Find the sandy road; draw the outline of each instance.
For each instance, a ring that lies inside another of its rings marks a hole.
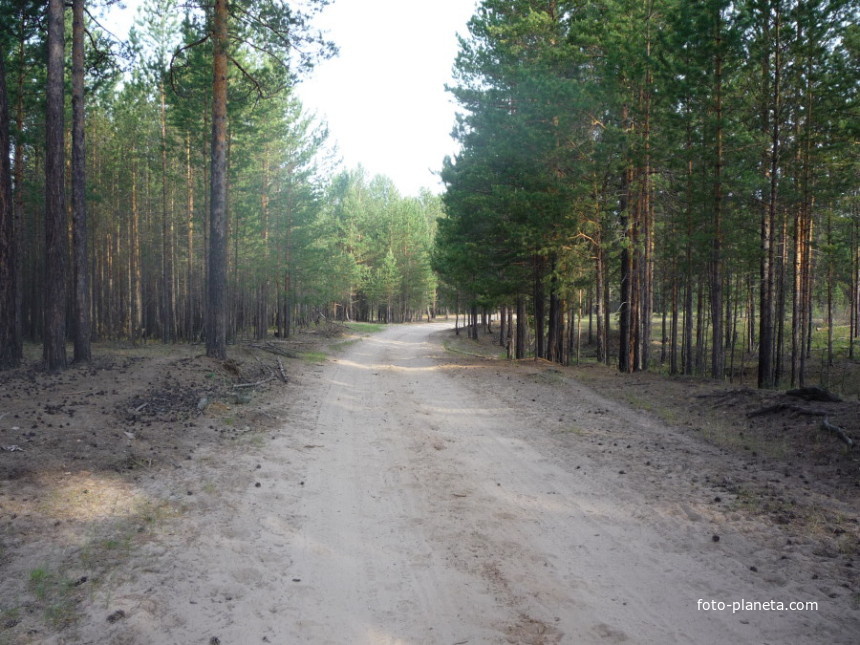
[[[362,340],[322,369],[318,383],[303,395],[304,417],[227,475],[242,492],[213,494],[203,503],[197,527],[154,545],[139,573],[114,592],[111,607],[126,606],[128,618],[105,637],[84,629],[82,642],[206,643],[214,636],[222,643],[401,644],[586,643],[789,643],[840,642],[846,631],[833,625],[826,612],[764,612],[698,611],[697,599],[806,600],[788,583],[750,582],[712,541],[707,527],[695,538],[649,506],[647,491],[628,486],[616,471],[601,473],[589,455],[571,448],[561,455],[542,424],[552,425],[559,410],[535,410],[500,373],[468,374],[469,367],[449,365],[439,342],[440,325],[397,326]],[[581,389],[565,403],[567,418],[581,417],[600,397]],[[630,413],[609,411],[615,423],[632,423]]]

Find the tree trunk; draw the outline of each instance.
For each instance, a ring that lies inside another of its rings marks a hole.
[[[636,370],[649,370],[652,332],[652,318],[654,301],[653,284],[653,261],[654,241],[653,237],[654,219],[652,195],[651,125],[652,115],[652,94],[653,76],[651,67],[652,57],[654,6],[653,0],[647,0],[645,27],[646,31],[646,67],[644,85],[641,92],[643,108],[643,123],[642,142],[644,149],[644,166],[642,172],[641,204],[638,215],[639,224],[638,262],[640,266],[637,272],[639,279],[638,292],[639,292],[637,336]]]
[[[508,359],[510,359],[514,356],[513,345],[514,330],[513,319],[513,312],[514,308],[509,306],[507,309],[507,336],[505,340],[506,354]]]
[[[769,193],[766,207],[763,212],[761,227],[761,263],[759,355],[758,386],[762,388],[775,387],[773,356],[774,358],[774,334],[775,248],[774,239],[775,233],[778,189],[781,104],[781,44],[780,40],[781,18],[777,10],[774,27],[776,31],[774,51],[773,74],[773,84],[768,106],[762,111],[765,115],[770,114],[770,118],[764,117],[766,129],[769,129],[770,141],[770,149],[768,157]],[[763,75],[768,86],[770,83],[770,65],[767,59],[764,64]]]
[[[534,308],[535,326],[535,358],[545,358],[545,345],[544,341],[545,323],[545,308],[543,278],[543,258],[536,256],[534,258],[534,300],[533,304]]]
[[[549,323],[548,346],[547,357],[550,361],[563,364],[564,360],[564,339],[563,304],[557,292],[558,287],[556,278],[552,278],[551,290],[549,300]]]
[[[604,268],[605,262],[602,240],[598,239],[596,242],[595,255],[595,301],[597,309],[596,313],[597,331],[597,361],[601,363],[606,363],[608,358],[608,352],[607,331],[604,318],[604,310],[606,298],[605,293],[606,288],[605,281],[605,272]]]
[[[696,374],[703,374],[705,366],[705,331],[707,323],[706,318],[704,296],[705,291],[704,278],[701,278],[697,292],[695,346],[695,354],[694,369]]]
[[[551,362],[563,363],[563,310],[558,291],[558,279],[556,273],[556,261],[554,256],[551,260],[551,267],[549,303],[549,325],[547,341],[547,349],[546,356]]]
[[[16,318],[18,314],[17,281],[16,271],[18,250],[15,235],[10,152],[9,111],[5,67],[6,51],[0,46],[0,369],[14,368],[20,364],[22,345],[16,333]]]
[[[227,71],[227,0],[215,0],[214,10],[213,45],[213,82],[210,208],[207,300],[206,321],[206,356],[226,360],[227,309],[226,295],[227,285]]]
[[[829,250],[827,260],[827,277],[826,282],[827,286],[826,301],[827,350],[827,366],[832,367],[834,362],[833,341],[833,287],[835,279],[833,251],[832,218],[832,210],[828,209],[826,220],[826,237]]]
[[[23,358],[24,300],[24,252],[18,245],[23,239],[24,195],[22,190],[13,190],[13,239],[16,245],[13,264],[15,301],[14,308],[15,314],[13,338],[15,346],[9,350],[20,362]],[[18,43],[18,62],[16,114],[16,132],[24,132],[24,80],[26,72],[25,59],[25,38],[22,18],[20,37]],[[25,173],[24,166],[24,143],[21,137],[16,137],[14,149],[13,185],[18,187],[23,186]],[[33,279],[32,284],[36,284],[37,280]]]
[[[195,325],[195,304],[197,294],[194,266],[194,182],[193,167],[191,161],[191,141],[190,134],[186,135],[186,232],[187,237],[186,280],[186,302],[185,339],[190,342],[194,339]]]
[[[517,317],[515,351],[515,358],[520,359],[524,358],[526,354],[526,343],[527,327],[528,323],[524,298],[518,294],[516,301],[516,313]]]
[[[851,220],[850,236],[851,260],[851,276],[849,282],[849,305],[850,309],[849,322],[849,333],[848,358],[852,360],[855,358],[854,348],[858,334],[858,327],[860,327],[860,316],[858,316],[858,304],[860,304],[860,262],[860,248],[858,230],[859,223],[855,213]]]
[[[62,0],[49,0],[47,18],[48,44],[47,67],[46,103],[45,216],[45,255],[43,337],[43,359],[46,369],[53,371],[65,369],[67,365],[66,346],[66,302],[67,230],[65,196],[64,147],[64,44],[64,5]]]
[[[167,136],[166,101],[164,85],[162,81],[159,85],[161,139],[160,143],[161,151],[161,222],[162,226],[161,237],[162,264],[161,287],[161,330],[162,342],[166,344],[174,342],[175,338],[174,330],[175,322],[175,316],[173,286],[173,246],[172,241],[173,233],[172,216],[168,204]]]
[[[722,121],[723,59],[722,45],[723,39],[723,26],[719,7],[715,12],[715,44],[716,52],[714,64],[714,100],[715,120],[713,198],[713,232],[711,254],[711,306],[712,328],[711,369],[712,379],[723,380],[725,371],[725,347],[723,327],[723,313],[722,220],[723,189],[722,182],[723,158],[723,125]]]
[[[679,277],[676,269],[672,274],[671,299],[670,346],[670,353],[669,357],[670,367],[670,374],[674,375],[678,373],[678,334],[679,312]],[[677,263],[673,261],[673,266],[677,267]]]
[[[144,307],[143,298],[143,276],[141,262],[140,233],[140,215],[138,201],[136,152],[133,148],[131,167],[131,228],[130,253],[131,285],[132,317],[131,324],[133,341],[139,340],[143,334]]]
[[[91,312],[90,307],[88,233],[85,191],[86,186],[85,119],[85,94],[84,83],[85,71],[84,48],[84,0],[73,0],[72,109],[72,206],[75,294],[74,362],[85,363],[91,361]]]
[[[623,237],[621,241],[620,272],[620,296],[621,302],[619,312],[619,372],[631,372],[633,367],[631,357],[632,287],[632,244],[628,208],[628,193],[630,186],[630,175],[632,171],[626,170],[623,175],[621,194],[621,200],[619,205],[620,227]]]
[[[478,328],[478,311],[477,304],[473,301],[470,307],[469,336],[470,339],[477,341],[479,337]],[[391,305],[389,301],[389,319],[385,322],[390,322],[390,313]]]

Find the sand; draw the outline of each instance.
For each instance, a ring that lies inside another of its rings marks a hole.
[[[817,561],[777,532],[727,508],[733,498],[722,485],[696,479],[697,460],[722,458],[719,450],[701,444],[578,383],[547,389],[554,371],[515,366],[483,367],[452,359],[441,345],[450,333],[446,324],[395,325],[351,345],[335,358],[310,370],[283,397],[283,421],[239,450],[206,449],[172,479],[149,483],[150,494],[171,495],[183,512],[162,521],[155,535],[130,553],[126,564],[89,596],[81,622],[48,638],[53,643],[389,644],[604,643],[855,643],[860,630],[857,602],[847,592],[831,597],[816,575]],[[816,610],[780,611],[764,602],[817,602]],[[754,610],[732,611],[732,602],[759,602]]]

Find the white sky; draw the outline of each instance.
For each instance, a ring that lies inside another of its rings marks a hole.
[[[456,34],[466,34],[466,23],[474,12],[475,0],[337,0],[323,12],[320,23],[340,49],[340,56],[321,65],[309,79],[299,84],[298,92],[305,105],[329,123],[332,138],[336,140],[347,167],[360,163],[371,173],[390,176],[403,194],[415,195],[423,186],[439,193],[441,186],[433,172],[441,168],[443,156],[456,152],[456,143],[449,137],[454,125],[455,107],[443,86],[449,79],[458,46]]]
[[[466,34],[466,22],[474,12],[476,0],[336,0],[322,12],[318,24],[340,48],[339,56],[320,65],[311,76],[300,83],[297,91],[306,108],[328,123],[331,135],[348,169],[362,164],[369,173],[389,175],[403,195],[416,195],[422,186],[439,193],[442,187],[434,173],[441,168],[443,156],[456,152],[458,146],[449,136],[454,124],[455,107],[443,85],[448,82],[457,50],[457,34]],[[109,28],[115,24],[117,34],[125,33],[136,6],[140,0],[127,0],[127,8],[105,24]]]

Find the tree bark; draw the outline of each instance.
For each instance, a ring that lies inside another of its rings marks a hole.
[[[173,231],[172,214],[168,204],[167,137],[166,100],[163,80],[159,85],[161,139],[160,143],[161,151],[161,211],[162,221],[161,242],[162,250],[161,303],[161,330],[162,342],[166,344],[174,342],[175,338],[175,316],[173,247]]]
[[[143,300],[143,285],[141,261],[140,236],[140,216],[138,203],[136,150],[132,149],[131,176],[131,222],[130,259],[131,281],[132,340],[136,342],[143,334],[144,307]]]
[[[621,241],[620,272],[620,296],[621,302],[619,310],[619,360],[618,367],[620,372],[631,372],[633,368],[631,357],[632,287],[632,244],[628,208],[629,201],[628,196],[631,180],[631,170],[624,170],[621,191],[621,200],[619,205],[620,227],[623,237]]]
[[[24,288],[24,251],[16,244],[22,240],[24,204],[24,190],[13,190],[13,239],[16,243],[13,270],[15,277],[15,316],[13,337],[16,347],[12,350],[20,362],[23,358]],[[24,31],[24,23],[22,17],[18,43],[18,72],[16,82],[17,87],[16,114],[16,132],[24,132],[24,109],[25,45],[26,37]],[[13,182],[15,186],[23,186],[25,173],[24,166],[24,143],[21,137],[17,137],[14,146]]]
[[[6,51],[0,46],[0,369],[14,368],[20,364],[22,345],[16,331],[16,321],[18,306],[16,269],[18,252],[15,234],[10,152],[9,113],[5,66]]]
[[[533,260],[534,272],[534,296],[533,301],[535,324],[535,358],[545,358],[545,310],[543,276],[543,266],[544,262],[543,258],[536,255]]]
[[[719,6],[715,11],[714,37],[715,41],[714,84],[715,133],[714,142],[713,215],[713,232],[711,252],[711,307],[712,325],[711,374],[714,379],[723,380],[725,371],[725,344],[723,336],[723,302],[722,229],[723,225],[722,218],[723,190],[722,181],[723,159],[723,103],[722,99],[723,83],[723,33],[723,27]]]
[[[601,363],[606,363],[608,359],[608,351],[607,332],[604,318],[605,314],[604,310],[606,298],[605,293],[606,288],[605,277],[605,252],[603,247],[602,238],[597,238],[595,245],[595,301],[597,309],[596,313],[597,327],[597,361]]]
[[[195,305],[197,292],[194,267],[194,257],[195,253],[194,242],[194,176],[191,158],[191,141],[190,132],[186,136],[186,245],[187,249],[186,268],[186,299],[185,308],[186,312],[185,329],[186,341],[193,341],[195,333]]]
[[[780,101],[781,93],[781,44],[780,40],[781,18],[778,11],[774,19],[775,37],[772,90],[769,103],[763,110],[765,128],[769,129],[770,147],[767,166],[769,178],[769,193],[766,207],[763,212],[761,227],[761,264],[759,353],[758,384],[760,388],[775,387],[773,356],[774,352],[774,317],[775,253],[774,242],[776,219],[779,166],[780,127],[781,109]],[[766,86],[770,86],[770,71],[769,56],[766,55],[763,70]]]
[[[515,351],[515,358],[520,359],[524,358],[526,353],[526,335],[528,323],[524,298],[519,294],[516,299],[516,313],[517,317]]]
[[[86,203],[85,103],[84,79],[85,75],[84,44],[84,0],[73,0],[72,85],[72,198],[73,244],[75,292],[74,361],[78,363],[86,363],[91,361],[91,320],[89,270],[88,234]]]
[[[43,361],[47,370],[54,371],[65,369],[67,365],[66,344],[66,300],[67,232],[65,199],[64,144],[64,103],[63,99],[64,83],[64,0],[49,0],[47,18],[48,42],[46,97],[45,222],[45,258],[43,332]]]
[[[227,307],[226,297],[227,285],[227,111],[227,0],[215,0],[214,10],[213,45],[213,81],[210,206],[207,301],[206,318],[206,356],[226,360]]]
[[[564,341],[563,326],[563,306],[560,299],[558,291],[559,287],[556,272],[556,261],[554,256],[551,260],[550,290],[549,299],[549,326],[547,340],[547,349],[546,356],[551,362],[563,363],[563,358],[564,354],[563,349]]]

